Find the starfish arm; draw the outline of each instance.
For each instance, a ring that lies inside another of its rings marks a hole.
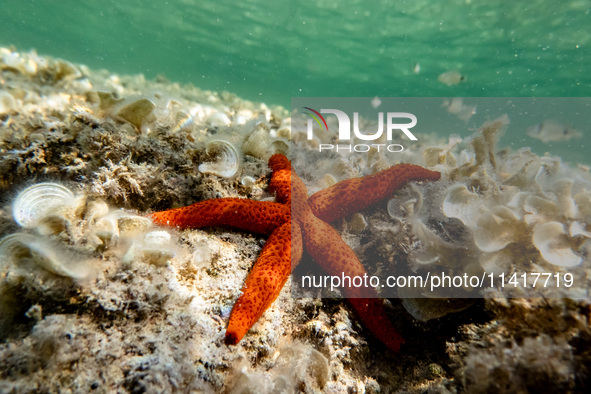
[[[309,198],[308,203],[315,216],[329,223],[371,206],[384,199],[392,196],[394,191],[411,181],[439,180],[441,175],[439,172],[426,169],[417,165],[407,164],[399,164],[372,175],[341,181],[330,187],[317,192]]]
[[[226,332],[225,340],[226,344],[234,345],[238,343],[269,306],[275,301],[288,278],[292,270],[292,258],[294,268],[302,254],[302,243],[301,232],[298,224],[288,222],[279,227],[268,239],[245,283],[242,294],[235,303],[230,318]]]
[[[292,172],[291,168],[291,164],[285,156],[281,154],[274,154],[269,160],[268,164],[272,171],[271,182],[270,180],[269,188],[271,192],[275,193],[277,202],[287,204],[291,204],[291,176]]]
[[[198,202],[190,206],[153,213],[149,216],[155,223],[168,226],[177,226],[183,228],[191,227],[195,228],[213,226],[227,226],[262,234],[270,234],[279,226],[290,221],[290,210],[288,206],[274,202],[264,201],[255,201],[237,198],[223,198]]]
[[[303,240],[306,252],[326,271],[331,275],[363,276],[367,272],[351,248],[345,243],[333,227],[317,218],[311,212],[301,217],[301,225]]]
[[[292,220],[291,225],[291,259],[292,271],[298,265],[301,259],[303,252],[303,243],[301,229],[300,225]]]
[[[383,305],[383,299],[379,298],[348,298],[348,300],[365,326],[369,328],[373,335],[394,352],[398,352],[404,340],[393,326],[386,314]]]
[[[317,263],[331,275],[350,277],[352,281],[355,276],[364,278],[367,272],[351,248],[344,242],[336,231],[328,224],[318,219],[310,212],[303,216],[301,224],[303,239],[307,251]],[[341,287],[343,294],[349,301],[366,327],[371,331],[373,335],[386,345],[391,350],[398,351],[403,340],[388,318],[383,307],[383,301],[377,295],[372,287],[354,287],[350,281],[348,285]]]

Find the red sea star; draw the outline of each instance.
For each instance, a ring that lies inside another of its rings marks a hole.
[[[428,170],[416,165],[402,164],[369,176],[342,181],[308,198],[306,187],[292,169],[289,161],[284,155],[273,155],[269,161],[272,175],[269,187],[275,193],[277,202],[265,202],[234,198],[224,198],[200,202],[186,207],[153,213],[149,216],[158,224],[183,227],[228,226],[252,232],[270,235],[247,279],[242,294],[234,305],[227,328],[225,340],[227,344],[237,344],[251,327],[277,297],[295,265],[299,262],[304,248],[313,259],[331,275],[363,276],[367,272],[352,250],[328,223],[370,206],[392,195],[394,191],[410,180],[438,180],[441,173]],[[403,340],[388,319],[383,308],[383,299],[377,298],[373,288],[342,287],[342,291],[366,327],[391,350],[398,351]]]

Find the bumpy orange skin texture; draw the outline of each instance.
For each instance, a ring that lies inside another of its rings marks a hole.
[[[241,295],[234,305],[226,332],[225,343],[237,344],[277,297],[293,269],[300,260],[304,249],[325,271],[332,275],[362,276],[367,272],[354,252],[328,223],[371,206],[388,197],[408,181],[438,180],[441,173],[428,170],[416,165],[402,164],[372,175],[340,182],[308,198],[306,187],[292,169],[289,161],[284,155],[273,155],[269,161],[269,167],[273,170],[269,188],[275,193],[277,202],[264,202],[233,198],[225,198],[200,202],[190,206],[151,214],[152,221],[161,225],[187,227],[225,226],[270,235],[256,262],[247,278]],[[343,287],[342,291],[366,327],[391,350],[398,351],[403,340],[385,314],[382,299],[377,298],[373,288],[353,288]]]
[[[440,179],[440,172],[431,171],[419,166],[410,164],[398,164],[378,173],[359,178],[355,178],[339,182],[329,188],[321,190],[310,197],[308,202],[315,216],[322,220],[330,223],[340,218],[345,217],[372,206],[381,201],[392,196],[394,192],[409,181],[434,181]]]
[[[237,198],[221,198],[223,199],[208,200],[185,207],[154,213],[150,216],[154,222],[163,225],[185,228],[195,228],[211,226],[225,226],[238,228],[242,230],[269,235],[282,224],[290,220],[290,210],[288,206],[274,202],[254,201]]]

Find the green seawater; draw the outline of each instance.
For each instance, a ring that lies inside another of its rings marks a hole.
[[[163,76],[172,81],[191,83],[203,89],[233,92],[244,98],[289,107],[291,97],[329,96],[488,97],[534,96],[541,97],[591,97],[591,0],[449,0],[445,1],[425,0],[329,0],[311,1],[277,0],[206,1],[202,0],[59,0],[3,0],[0,9],[0,45],[13,45],[20,50],[36,49],[40,54],[46,54],[118,73],[131,74],[143,73],[148,78]],[[582,139],[557,144],[559,153],[566,151],[578,153],[575,158],[584,158],[585,140],[591,139],[591,128],[589,124]],[[456,69],[465,79],[450,87],[438,81],[439,74]]]

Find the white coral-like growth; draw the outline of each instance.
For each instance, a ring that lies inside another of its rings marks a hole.
[[[518,221],[518,217],[508,208],[504,206],[497,206],[480,216],[477,221],[477,226],[474,235],[474,242],[479,249],[485,252],[495,252],[501,250],[509,244],[516,241],[519,228]]]
[[[475,227],[478,209],[480,205],[478,194],[469,191],[465,184],[458,184],[448,189],[448,191],[444,199],[442,208],[444,215],[450,218],[457,218],[465,225],[471,228]]]
[[[206,153],[214,157],[215,161],[200,164],[198,168],[200,172],[214,174],[226,178],[230,178],[236,175],[240,167],[241,161],[241,155],[236,147],[228,141],[222,140],[211,140],[206,145]]]
[[[155,265],[164,265],[174,257],[177,253],[177,248],[173,239],[169,232],[162,230],[157,230],[146,233],[142,241],[135,242],[124,257],[123,262],[131,261],[137,254],[143,257],[146,261]]]
[[[0,257],[17,263],[23,260],[29,260],[48,271],[60,276],[76,279],[83,279],[88,277],[92,271],[91,263],[89,259],[69,251],[57,244],[44,237],[26,233],[15,233],[0,240]]]
[[[441,145],[425,149],[423,157],[428,166],[442,171],[443,177],[455,182],[439,193],[431,193],[423,211],[411,214],[409,219],[414,234],[421,242],[410,253],[413,269],[421,271],[433,264],[467,270],[475,263],[488,273],[526,272],[570,268],[569,273],[583,277],[585,273],[576,266],[588,267],[583,257],[591,244],[591,175],[584,169],[573,169],[556,157],[535,155],[528,148],[512,152],[506,150],[499,154],[496,145],[498,132],[509,120],[502,119],[489,124],[470,137],[446,146]],[[451,152],[460,158],[455,166],[447,158]],[[589,283],[581,280],[577,291],[585,291]],[[463,247],[455,249],[450,248],[451,243]],[[470,238],[468,242],[462,239],[463,235]]]
[[[280,349],[275,365],[268,373],[252,372],[244,362],[237,365],[238,372],[234,379],[234,384],[229,392],[234,394],[267,393],[291,393],[297,391],[297,387],[303,384],[311,389],[316,386],[321,389],[326,385],[330,376],[330,368],[328,359],[321,353],[309,345],[294,343]]]
[[[269,150],[270,140],[270,135],[268,126],[262,122],[257,122],[250,132],[246,135],[242,143],[242,147],[241,148],[243,153],[252,156],[263,159],[267,159],[270,154]]]
[[[2,90],[1,92],[0,90],[0,115],[9,114],[16,110],[17,108],[17,103],[13,96],[8,92]]]
[[[571,267],[579,265],[582,261],[582,258],[574,253],[572,249],[568,244],[565,230],[563,224],[558,222],[546,222],[548,223],[538,224],[534,227],[532,239],[534,246],[539,250],[542,257],[548,262],[556,266],[565,267]]]
[[[207,123],[213,127],[229,126],[231,124],[231,120],[230,119],[225,113],[221,112],[214,112],[208,117],[207,122]]]
[[[73,209],[77,201],[73,193],[65,187],[56,183],[40,183],[29,187],[18,194],[13,204],[12,208],[13,218],[21,227],[28,228],[36,228],[41,222],[49,217],[63,217],[69,209]]]
[[[130,123],[135,126],[139,130],[141,130],[143,124],[151,119],[150,115],[151,115],[156,106],[152,101],[144,98],[141,98],[126,105],[118,111],[117,116],[118,117]]]

